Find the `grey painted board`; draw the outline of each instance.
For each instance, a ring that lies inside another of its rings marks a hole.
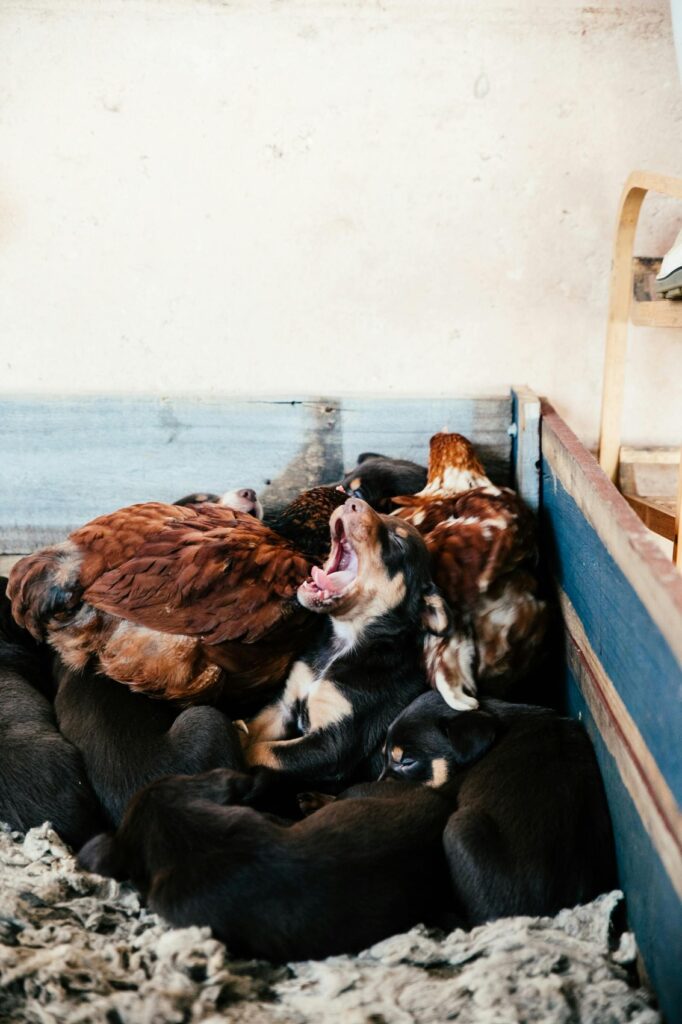
[[[510,419],[510,399],[409,399],[383,400],[328,399],[258,400],[106,396],[85,398],[2,398],[0,409],[0,553],[28,551],[64,536],[73,527],[101,513],[142,500],[174,500],[193,490],[221,491],[241,486],[255,486],[267,504],[280,504],[308,485],[339,480],[344,468],[352,466],[359,451],[373,450],[426,462],[430,435],[443,427],[464,433],[479,446],[483,458],[496,479],[508,480],[510,447],[507,431]]]
[[[537,512],[540,504],[540,433],[541,411],[540,401],[533,391],[526,387],[517,387],[512,390],[512,463],[514,475],[514,486],[530,508]]]

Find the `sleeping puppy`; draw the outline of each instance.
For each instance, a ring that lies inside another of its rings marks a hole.
[[[12,828],[25,831],[49,820],[65,841],[76,848],[101,829],[105,820],[89,785],[82,760],[77,750],[59,734],[51,704],[42,691],[49,693],[51,687],[42,652],[32,638],[2,614],[0,618],[0,820],[9,823]],[[5,602],[4,593],[0,598],[0,606]]]
[[[250,488],[244,488],[234,491],[228,491],[221,495],[208,492],[197,492],[187,495],[172,503],[179,506],[186,506],[195,504],[210,503],[219,504],[244,513],[253,515],[257,519],[263,519],[263,507],[254,490]]]
[[[215,767],[243,768],[244,762],[237,732],[231,722],[215,707],[195,706],[182,710],[170,702],[152,699],[87,668],[81,672],[75,672],[65,667],[55,655],[55,669],[58,685],[55,708],[61,733],[81,752],[90,782],[111,823],[118,824],[130,799],[136,791],[153,780],[169,774],[202,772]]]
[[[350,495],[367,501],[375,510],[387,513],[392,511],[394,507],[391,498],[406,494],[415,494],[425,487],[427,480],[427,469],[408,460],[394,459],[371,452],[365,452],[358,456],[356,467],[347,473],[340,484],[340,488]]]
[[[365,501],[350,498],[330,518],[332,549],[324,569],[313,567],[312,576],[298,589],[298,599],[308,610],[327,616],[323,627],[312,647],[294,664],[281,696],[247,724],[246,759],[251,766],[269,767],[292,784],[338,790],[355,781],[376,778],[382,767],[381,747],[389,724],[427,685],[421,654],[424,628],[435,632],[449,627],[447,608],[430,580],[428,552],[417,531],[395,518],[376,514]]]
[[[151,908],[175,926],[208,925],[234,955],[288,961],[355,952],[418,923],[440,924],[451,893],[441,839],[452,805],[436,791],[396,782],[371,783],[358,786],[305,820],[284,827],[249,807],[229,805],[247,798],[254,777],[218,769],[200,776],[160,779],[134,797],[116,836],[98,835],[79,853],[79,862],[85,869],[135,882]]]
[[[447,794],[457,804],[444,832],[444,844],[459,913],[469,927],[508,915],[551,915],[560,909],[590,900],[616,884],[613,844],[609,815],[598,766],[586,732],[580,723],[543,708],[482,699],[479,711],[455,712],[433,691],[420,697],[395,720],[387,735],[384,777],[409,781]]]

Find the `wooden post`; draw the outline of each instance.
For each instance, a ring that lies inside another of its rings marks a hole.
[[[628,324],[631,316],[632,300],[632,262],[634,241],[640,210],[646,193],[650,190],[682,200],[682,180],[642,171],[634,171],[628,179],[622,194],[614,245],[603,384],[599,460],[602,469],[613,481],[617,480],[621,434]],[[682,303],[678,312],[676,302],[639,303],[638,323],[671,326],[682,326]]]

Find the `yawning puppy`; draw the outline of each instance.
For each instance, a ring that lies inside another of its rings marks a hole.
[[[616,883],[611,826],[600,774],[591,745],[581,724],[543,708],[482,699],[479,710],[462,712],[451,709],[437,693],[431,692],[418,697],[394,722],[387,735],[384,776],[429,786],[449,795],[456,807],[444,832],[444,843],[459,912],[470,927],[507,915],[550,915],[565,907],[590,900]]]
[[[381,747],[389,723],[427,685],[421,657],[423,629],[439,631],[448,627],[447,609],[431,582],[427,550],[417,531],[394,518],[375,513],[366,502],[352,498],[334,512],[330,521],[332,549],[325,567],[312,569],[312,577],[300,586],[297,597],[304,608],[329,616],[317,641],[293,667],[281,697],[248,723],[247,761],[253,766],[263,766],[284,773],[300,784],[340,788],[354,780],[376,778],[381,768]]]

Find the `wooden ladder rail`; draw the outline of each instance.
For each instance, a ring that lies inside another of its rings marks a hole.
[[[644,171],[635,171],[629,176],[622,194],[614,244],[603,383],[599,453],[599,464],[612,481],[617,482],[621,439],[622,415],[625,381],[625,367],[629,322],[641,326],[682,327],[682,301],[665,300],[641,302],[633,299],[633,274],[632,265],[635,235],[642,204],[647,193],[654,192],[682,200],[682,180]],[[678,565],[682,567],[682,544],[680,540],[680,526],[682,518],[682,468],[681,464],[673,557]]]

